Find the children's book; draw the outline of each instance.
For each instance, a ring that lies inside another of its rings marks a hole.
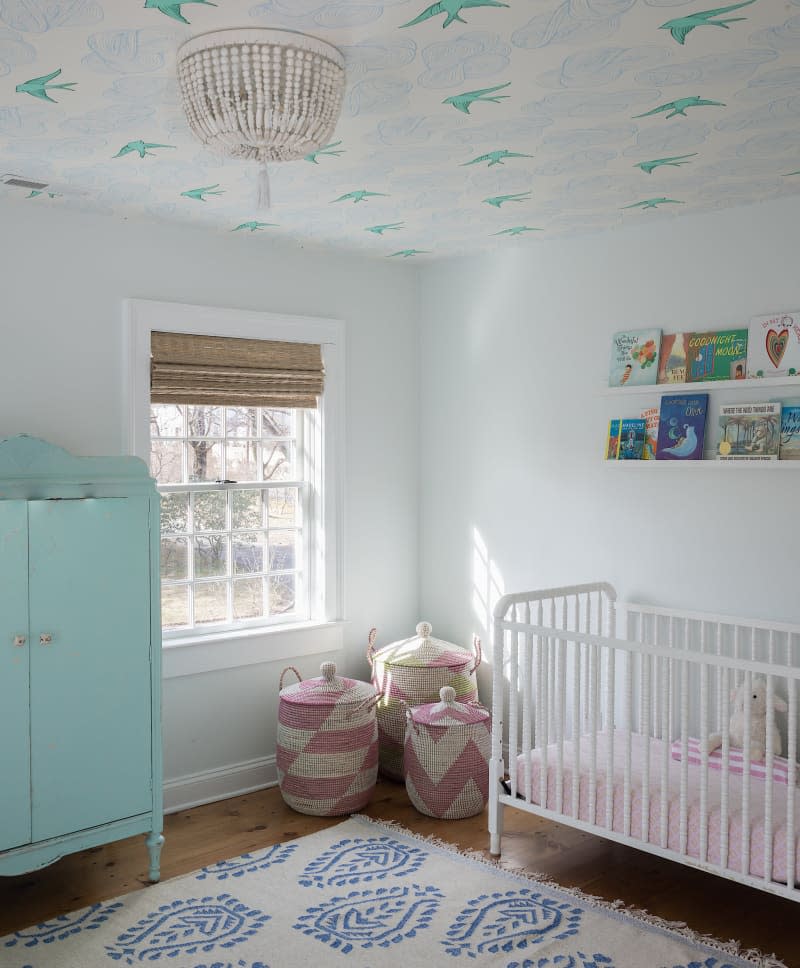
[[[646,425],[646,431],[642,459],[656,459],[656,453],[660,411],[658,407],[650,407],[641,411],[640,418],[644,420]]]
[[[609,421],[606,445],[605,460],[614,460],[618,458],[620,446],[621,420],[616,418]]]
[[[659,365],[657,377],[657,383],[662,384],[687,382],[687,362],[689,333],[664,334],[662,337],[659,356]]]
[[[620,443],[618,459],[633,459],[637,460],[642,459],[646,433],[646,420],[638,418],[630,418],[621,420],[620,435]]]
[[[779,456],[781,460],[800,460],[800,401],[782,405],[781,418],[781,427]]]
[[[720,429],[720,438],[718,446],[718,458],[722,460],[778,460],[781,436],[781,403],[759,402],[746,404],[730,404],[721,406],[719,419]]]
[[[750,321],[747,357],[747,377],[791,376],[800,374],[800,311],[766,316],[753,317]]]
[[[688,359],[687,372],[687,382],[746,379],[748,329],[732,329],[713,332],[693,333],[689,334],[687,346]]]
[[[612,341],[612,348],[609,375],[609,387],[656,384],[658,366],[658,357],[661,334],[661,329],[644,329],[642,330],[615,332]]]
[[[700,460],[703,456],[703,447],[708,398],[708,393],[692,394],[671,394],[663,396],[661,400],[656,456],[657,460]]]

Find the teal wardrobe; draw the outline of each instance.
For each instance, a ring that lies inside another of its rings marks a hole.
[[[21,436],[0,441],[0,875],[14,875],[44,866],[65,854],[143,832],[146,836],[150,880],[158,880],[162,833],[162,776],[160,721],[159,496],[144,463],[136,458],[79,458],[36,438]]]

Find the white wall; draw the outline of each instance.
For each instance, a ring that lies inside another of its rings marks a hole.
[[[122,453],[122,299],[132,297],[342,319],[346,323],[347,423],[345,499],[345,669],[366,676],[365,639],[371,624],[379,624],[382,643],[404,635],[415,625],[417,589],[417,412],[418,308],[416,276],[412,268],[328,251],[272,243],[262,237],[215,235],[180,226],[150,225],[76,214],[24,203],[5,203],[0,214],[0,437],[26,432],[42,437],[84,456]],[[208,793],[219,778],[205,776],[208,771],[222,771],[227,790],[268,777],[274,753],[278,674],[283,663],[270,663],[166,681],[164,692],[165,773],[168,781],[200,773],[185,792]],[[304,675],[317,674],[320,657],[306,657],[299,664]],[[181,800],[181,790],[170,791],[172,803]]]
[[[799,622],[800,474],[761,466],[726,468],[649,463],[603,464],[602,455],[608,417],[638,416],[640,407],[656,405],[658,394],[613,400],[602,394],[614,330],[658,326],[666,330],[713,329],[744,325],[752,314],[800,307],[800,198],[787,201],[706,216],[660,220],[658,212],[643,212],[639,228],[550,244],[536,237],[497,256],[435,264],[422,270],[421,477],[420,574],[421,612],[446,636],[465,641],[471,631],[486,632],[488,588],[509,592],[601,579],[613,581],[622,596],[654,603]],[[709,424],[714,435],[717,404],[727,397],[712,393]],[[759,384],[751,398],[769,398],[777,392]]]

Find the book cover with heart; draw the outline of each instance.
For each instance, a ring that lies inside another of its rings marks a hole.
[[[764,316],[752,317],[750,321],[747,351],[747,378],[800,375],[800,312],[791,312]]]

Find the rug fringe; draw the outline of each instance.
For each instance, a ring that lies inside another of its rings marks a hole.
[[[417,834],[396,821],[375,819],[362,814],[353,814],[352,818],[374,825],[461,856],[470,860],[563,892],[594,908],[622,913],[631,918],[673,933],[688,941],[704,945],[719,954],[735,956],[760,968],[789,968],[773,954],[767,955],[754,948],[743,948],[739,942],[733,939],[727,941],[693,930],[684,921],[669,921],[640,908],[630,906],[620,899],[612,901],[585,892],[579,888],[564,886],[549,875],[533,872],[523,868],[512,868],[478,850],[463,848],[437,836]]]

